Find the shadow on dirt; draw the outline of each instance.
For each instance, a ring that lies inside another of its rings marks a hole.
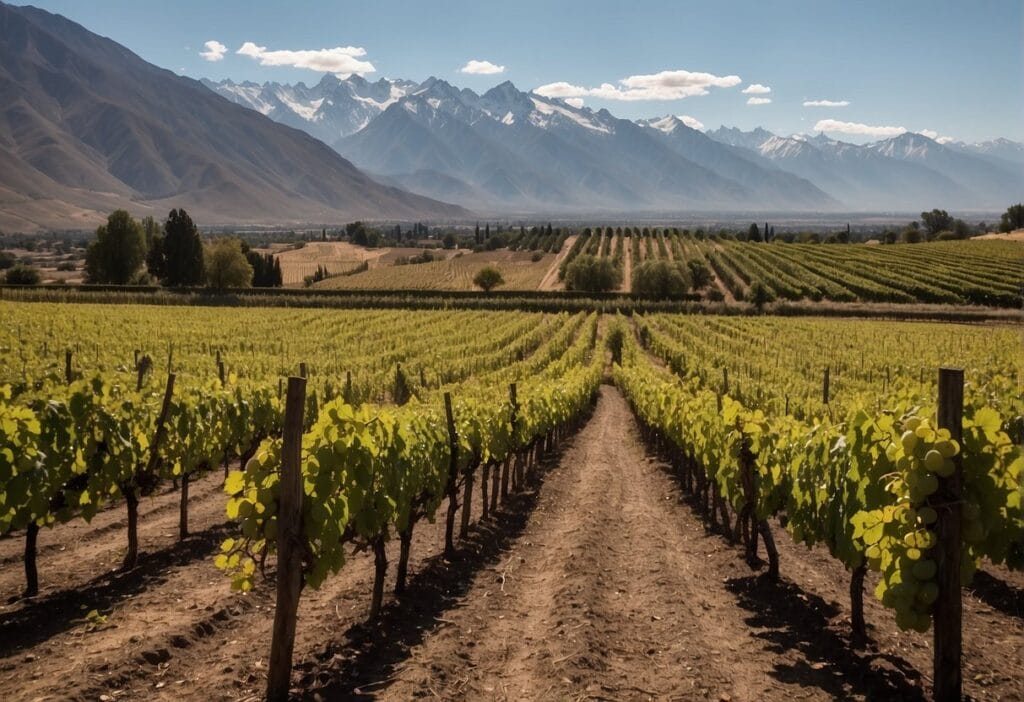
[[[425,564],[409,581],[405,595],[392,601],[382,609],[380,620],[375,626],[361,623],[352,626],[318,656],[319,662],[295,665],[300,672],[304,699],[333,699],[370,698],[386,687],[398,664],[408,657],[410,649],[423,642],[430,633],[444,624],[438,620],[467,593],[479,572],[500,562],[508,548],[522,534],[537,503],[545,474],[556,466],[574,440],[570,435],[557,450],[545,456],[525,482],[525,491],[509,495],[509,501],[485,522],[478,521],[471,527],[469,537],[460,543],[457,558],[449,563],[439,554],[428,559]]]
[[[847,639],[829,627],[830,621],[841,614],[838,607],[790,582],[771,583],[762,575],[727,580],[726,588],[737,597],[737,605],[751,613],[744,621],[757,631],[753,635],[768,641],[770,650],[776,653],[797,652],[801,660],[794,662],[778,662],[772,674],[783,683],[819,688],[835,699],[845,699],[855,696],[873,700],[925,700],[919,674],[900,657],[854,650]]]
[[[224,523],[194,534],[170,547],[151,552],[140,553],[138,566],[128,571],[116,570],[100,574],[83,585],[26,600],[21,607],[0,616],[0,658],[20,649],[33,646],[75,626],[84,625],[83,618],[91,609],[105,614],[122,600],[163,583],[176,567],[182,567],[211,556],[234,527],[234,524]]]

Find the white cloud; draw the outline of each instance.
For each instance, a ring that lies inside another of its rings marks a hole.
[[[485,60],[478,60],[474,59],[467,62],[462,68],[458,69],[461,73],[467,74],[486,75],[499,74],[505,72],[505,66],[495,64]]]
[[[754,97],[750,97],[747,101],[746,105],[761,105],[768,104],[772,102],[771,98]]]
[[[228,50],[228,47],[216,40],[205,41],[204,45],[206,50],[198,53],[204,59],[211,62],[221,61]]]
[[[750,85],[746,88],[741,91],[744,94],[767,94],[771,92],[771,88],[761,84],[755,83]]]
[[[578,86],[573,85],[567,82],[561,81],[544,85],[537,88],[532,92],[546,97],[561,98],[580,97],[588,94],[588,89]]]
[[[954,138],[949,136],[940,136],[939,133],[933,130],[925,129],[921,129],[918,133],[935,141],[941,144],[945,144],[954,141]]]
[[[848,122],[827,119],[818,121],[815,125],[814,130],[820,132],[842,133],[843,134],[874,137],[891,137],[900,135],[907,131],[904,127],[888,126],[873,126],[860,123]]]
[[[585,103],[582,98],[567,98],[563,101],[567,104],[577,109],[582,109]]]
[[[805,107],[845,107],[851,103],[846,100],[832,101],[834,100],[808,100],[801,103]]]
[[[655,100],[675,100],[693,96],[706,95],[711,87],[729,88],[739,84],[742,80],[736,75],[718,76],[708,73],[676,70],[649,74],[630,76],[618,81],[618,85],[604,83],[594,88],[579,86],[562,81],[543,85],[533,90],[537,94],[548,97],[574,98],[593,97],[610,100],[632,101]]]
[[[703,129],[705,125],[701,122],[695,118],[688,115],[679,115],[678,118],[687,126],[693,129],[699,130]]]
[[[288,66],[343,75],[372,73],[377,69],[369,62],[358,59],[367,53],[362,47],[337,47],[329,49],[309,50],[269,50],[252,42],[245,42],[236,53],[257,60],[264,66]]]

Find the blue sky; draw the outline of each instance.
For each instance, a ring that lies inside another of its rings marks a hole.
[[[508,78],[521,89],[539,88],[631,119],[669,114],[688,115],[708,129],[724,124],[748,129],[759,125],[779,133],[810,132],[824,119],[833,136],[857,142],[885,136],[894,127],[971,141],[1003,136],[1024,142],[1024,4],[1021,0],[933,1],[906,0],[778,1],[517,0],[513,2],[435,0],[399,2],[390,0],[264,2],[180,0],[35,0],[36,5],[64,15],[130,48],[148,61],[197,78],[316,83],[323,72],[294,66],[304,62],[341,61],[336,65],[373,66],[368,79],[384,76],[421,80],[433,75],[480,92]],[[475,74],[458,71],[473,59],[504,68],[501,73]],[[224,45],[220,60],[208,61],[199,55],[208,40]],[[804,106],[805,101],[849,102],[844,106]],[[339,48],[359,49],[311,55],[295,52]],[[244,56],[236,53],[247,41],[254,45]],[[269,60],[292,65],[262,65]]]

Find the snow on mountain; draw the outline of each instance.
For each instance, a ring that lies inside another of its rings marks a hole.
[[[481,95],[433,76],[422,82],[382,79],[372,83],[354,75],[343,80],[327,74],[315,86],[202,81],[205,85],[231,100],[319,138],[363,168],[420,193],[473,206],[481,199],[489,206],[507,209],[644,210],[691,207],[735,209],[897,209],[914,211],[931,203],[958,208],[989,208],[1019,198],[1024,190],[1024,145],[1001,138],[980,144],[940,143],[915,132],[861,146],[818,134],[780,136],[760,127],[747,132],[730,126],[701,133],[673,115],[632,122],[617,118],[607,111],[569,105],[566,101],[521,91],[507,80]]]
[[[362,128],[389,106],[418,86],[410,81],[382,79],[372,83],[355,74],[343,80],[327,73],[315,86],[307,86],[302,82],[292,85],[269,82],[261,85],[251,82],[235,83],[230,80],[215,82],[204,79],[200,81],[208,88],[237,103],[255,110],[275,120],[303,130],[329,144]]]

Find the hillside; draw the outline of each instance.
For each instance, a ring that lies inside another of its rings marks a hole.
[[[91,226],[114,207],[126,207],[137,215],[164,216],[171,207],[184,206],[203,224],[242,223],[338,222],[358,218],[449,218],[467,214],[460,208],[377,183],[321,142],[216,95],[197,82],[152,65],[123,47],[57,15],[29,7],[14,7],[0,3],[0,161],[0,228],[10,231]]]

